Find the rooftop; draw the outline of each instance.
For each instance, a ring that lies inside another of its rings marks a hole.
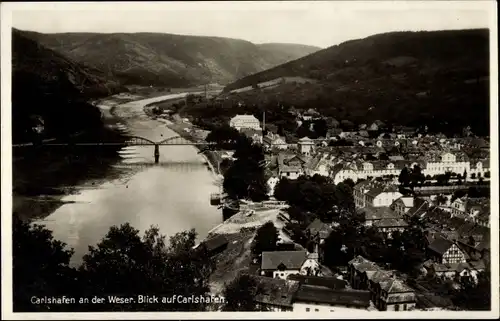
[[[285,280],[277,278],[273,278],[260,276],[253,276],[257,282],[259,290],[254,300],[260,303],[291,307],[293,302],[293,297],[299,287],[299,282],[291,280]]]
[[[370,304],[370,291],[348,289],[336,290],[325,287],[308,285],[301,285],[296,293],[295,298],[296,303],[297,302],[324,303],[333,305],[350,306],[354,306],[360,308],[368,308]]]
[[[297,281],[301,284],[307,285],[320,286],[327,287],[333,289],[342,289],[346,288],[347,283],[345,280],[337,279],[336,277],[316,276],[309,276],[297,274],[292,274],[294,275],[289,275],[287,279],[290,280]]]
[[[455,243],[445,238],[439,236],[434,239],[434,241],[427,247],[433,251],[441,255],[442,255]]]
[[[296,270],[300,269],[307,257],[306,251],[275,251],[271,252],[262,252],[262,259],[261,268],[264,270],[275,270],[282,264],[289,270]]]

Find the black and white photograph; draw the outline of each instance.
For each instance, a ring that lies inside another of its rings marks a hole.
[[[162,1],[158,2],[22,2],[1,4],[2,270],[2,319],[41,318],[101,319],[106,318],[325,318],[499,318],[498,211],[498,98],[497,7],[495,1]]]

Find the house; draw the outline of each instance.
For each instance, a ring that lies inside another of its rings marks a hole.
[[[374,263],[368,260],[361,256],[357,256],[348,262],[348,268],[349,282],[354,289],[368,289],[368,280],[364,279],[362,276],[365,271],[371,271],[375,272],[381,269]]]
[[[307,137],[304,137],[300,139],[299,140],[297,144],[298,144],[299,151],[301,154],[309,156],[309,155],[313,154],[315,148],[315,144],[314,141]]]
[[[337,170],[333,176],[335,183],[340,182],[347,178],[353,179],[354,181],[380,177],[397,177],[407,162],[405,161],[379,161],[354,161],[344,164],[343,168]]]
[[[364,180],[359,182],[355,185],[353,189],[353,193],[355,204],[357,208],[361,208],[369,206],[376,207],[383,206],[388,207],[392,204],[394,200],[400,198],[402,195],[395,186],[389,183],[373,181]]]
[[[490,173],[490,162],[489,158],[485,158],[483,159],[477,159],[473,161],[474,167],[471,167],[471,169],[469,173],[469,178],[472,178],[473,175],[476,179],[480,178],[488,179],[487,174],[488,173]]]
[[[402,233],[408,226],[407,222],[400,218],[383,218],[379,220],[378,220],[373,223],[373,226],[377,228],[378,230],[386,235],[390,238],[393,232],[397,231]]]
[[[484,260],[476,261],[469,263],[447,263],[445,264],[432,262],[430,259],[423,264],[425,270],[427,274],[438,277],[444,279],[454,280],[458,281],[462,278],[471,277],[477,283],[477,277],[479,272],[484,271],[485,267]]]
[[[266,276],[271,276],[274,278],[286,279],[290,274],[320,275],[320,267],[317,258],[308,255],[306,251],[277,251],[273,252],[262,252],[261,275]]]
[[[262,129],[246,128],[241,128],[240,130],[240,134],[241,133],[252,140],[254,142],[252,143],[262,144],[263,140],[263,138]]]
[[[413,217],[421,217],[425,216],[430,208],[430,204],[429,201],[423,199],[418,197],[415,197],[413,203],[414,206],[407,211],[405,215],[404,213],[404,218],[409,219]]]
[[[350,180],[356,181],[358,180],[358,176],[356,172],[352,169],[341,163],[338,163],[333,166],[330,171],[330,177],[332,177],[334,182],[334,184],[338,184],[342,182],[347,179],[352,179]]]
[[[454,200],[451,204],[451,212],[453,215],[458,217],[465,218],[466,206],[466,197],[464,196],[465,197],[458,198]]]
[[[215,236],[210,238],[200,243],[198,247],[195,248],[200,249],[204,248],[203,249],[208,252],[209,255],[212,256],[217,254],[220,253],[226,249],[228,245],[228,241],[224,235],[217,235]]]
[[[356,208],[362,208],[366,207],[365,198],[365,194],[368,190],[369,186],[370,187],[371,183],[370,181],[364,180],[365,181],[358,182],[353,188],[353,195]]]
[[[388,185],[384,186],[375,186],[370,189],[364,194],[365,198],[365,206],[382,207],[389,207],[394,201],[402,196],[396,187]]]
[[[256,303],[257,310],[264,311],[280,312],[293,311],[293,298],[299,287],[299,282],[292,280],[287,280],[279,278],[273,278],[261,276],[252,276],[256,281],[259,290],[254,298],[254,302]]]
[[[288,276],[287,280],[298,281],[302,285],[321,286],[337,290],[345,289],[347,286],[347,281],[339,279],[335,277],[323,276],[310,276],[297,274],[293,274]]]
[[[320,113],[318,113],[315,109],[311,108],[302,114],[302,120],[306,121],[320,119],[321,117]]]
[[[367,207],[360,209],[358,209],[358,213],[363,214],[365,222],[365,226],[369,227],[370,226],[374,226],[375,224],[383,219],[400,219],[400,216],[389,207]],[[382,223],[382,226],[389,223],[385,222],[387,223]]]
[[[264,144],[266,148],[270,149],[277,148],[275,149],[285,150],[289,147],[288,146],[285,140],[285,138],[280,136],[276,134],[272,134],[265,136],[263,139],[263,144]]]
[[[377,131],[379,130],[379,126],[375,123],[373,123],[366,129],[369,131]]]
[[[470,198],[465,196],[460,198],[455,199],[451,204],[451,211],[452,215],[466,220],[475,221],[481,221],[482,224],[486,223],[486,225],[489,225],[489,222],[484,222],[484,218],[487,217],[489,218],[490,206],[490,198]],[[483,214],[481,219],[477,219],[481,213]]]
[[[316,237],[320,240],[319,241],[320,244],[324,243],[325,239],[330,235],[333,230],[328,224],[324,223],[320,220],[319,219],[315,219],[312,223],[310,223],[306,230],[312,237]]]
[[[414,290],[408,286],[401,280],[392,277],[381,280],[376,286],[375,292],[378,294],[375,304],[380,311],[406,311],[415,308],[417,299]]]
[[[330,312],[344,312],[360,310],[367,310],[370,306],[370,292],[365,290],[341,289],[333,289],[323,286],[301,284],[294,297],[293,310],[295,312],[315,312],[319,313]]]
[[[318,219],[315,219],[306,229],[306,235],[308,236],[309,240],[314,241],[315,247],[314,251],[318,254],[318,259],[322,262],[324,258],[324,247],[322,246],[326,240],[333,230],[328,224],[322,222]]]
[[[397,199],[396,199],[390,206],[392,210],[393,210],[399,215],[402,217],[412,208],[414,207],[414,197],[401,197]]]
[[[306,161],[298,155],[288,155],[281,153],[277,156],[278,168],[278,173],[279,177],[285,177],[289,179],[296,179],[300,176],[304,174],[304,165]]]
[[[330,169],[328,158],[328,154],[325,154],[319,153],[309,160],[310,161],[305,164],[305,171],[306,175],[311,176],[313,176],[317,174],[325,177],[329,176],[329,167]]]
[[[416,303],[416,296],[414,290],[409,287],[401,280],[395,277],[392,272],[384,270],[374,263],[361,256],[357,256],[348,263],[349,280],[354,289],[368,289],[372,300],[377,308],[382,311],[402,311],[409,310],[415,307]]]
[[[466,263],[466,255],[459,247],[455,242],[443,237],[437,236],[434,240],[427,248],[429,257],[435,261],[442,264],[451,263]]]
[[[466,171],[467,173],[471,173],[470,162],[466,154],[458,152],[452,153],[448,151],[444,152],[438,151],[435,152],[428,150],[419,158],[420,164],[419,164],[422,169],[422,173],[427,176],[428,175],[433,176],[441,174],[445,174],[447,172],[462,174]],[[411,167],[413,168],[413,164]]]
[[[254,116],[253,115],[249,115],[243,114],[245,115],[237,115],[232,118],[231,119],[229,125],[239,131],[243,128],[248,128],[258,130],[262,130],[260,125],[260,121]]]

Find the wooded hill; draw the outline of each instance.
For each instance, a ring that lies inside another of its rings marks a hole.
[[[209,83],[215,83],[226,84],[246,76],[307,55],[320,49],[316,47],[291,44],[271,44],[257,45],[244,40],[216,37],[192,36],[157,33],[115,33],[111,34],[89,33],[69,33],[47,34],[32,32],[27,32],[28,36],[51,49],[63,54],[77,62],[96,67],[119,80],[124,84],[131,85],[186,87]]]
[[[279,105],[301,109],[315,108],[323,114],[340,120],[345,119],[359,124],[372,122],[378,119],[388,123],[415,126],[426,124],[433,130],[459,134],[463,126],[470,125],[474,134],[489,135],[489,31],[485,29],[466,30],[407,32],[392,32],[349,41],[330,47],[307,56],[241,79],[227,86],[225,90],[232,102],[243,102],[248,106],[256,106],[261,110],[273,110]],[[236,93],[231,91],[249,86],[256,88],[260,84],[274,80],[283,80],[279,85]],[[285,81],[293,77],[302,81]]]
[[[21,31],[14,29],[12,35],[12,112],[13,142],[31,140],[33,136],[32,127],[38,125],[44,125],[44,137],[62,137],[72,133],[87,129],[98,128],[101,124],[99,110],[87,102],[91,99],[111,95],[118,92],[127,90],[115,81],[109,79],[97,69],[85,67],[49,49],[29,38]]]

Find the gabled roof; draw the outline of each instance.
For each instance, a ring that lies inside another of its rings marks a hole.
[[[282,264],[289,270],[296,270],[300,269],[302,265],[305,261],[307,257],[306,251],[275,251],[273,252],[262,252],[262,259],[261,268],[264,270],[277,270],[278,266]]]
[[[383,193],[383,188],[379,187],[373,187],[375,188],[371,188],[368,192],[364,193],[368,196],[375,197]]]
[[[381,218],[383,219],[377,221],[373,223],[374,226],[382,228],[397,227],[407,227],[408,225],[403,219],[389,218]]]
[[[217,235],[205,241],[204,240],[203,244],[207,250],[211,251],[226,245],[228,244],[228,241],[224,235]]]
[[[358,190],[360,191],[364,189],[364,188],[370,184],[370,181],[366,180],[364,180],[362,181],[357,183],[353,188],[354,190]],[[339,165],[341,165],[340,163]]]
[[[316,235],[314,234],[319,233],[320,238],[327,238],[330,234],[332,232],[332,228],[327,224],[318,219],[316,219],[306,228],[310,230],[311,234],[312,235]]]
[[[291,307],[293,303],[293,298],[299,287],[299,282],[291,280],[285,280],[277,278],[273,278],[261,276],[252,276],[257,282],[259,289],[257,294],[254,299],[256,302],[261,303],[282,306]]]
[[[395,278],[390,278],[390,279],[382,281],[379,283],[382,290],[383,290],[389,293],[399,293],[410,292],[414,292],[414,290],[408,286],[402,281]]]
[[[428,248],[437,253],[441,255],[442,255],[455,243],[445,238],[439,237],[438,237],[434,239],[434,240],[428,247]]]
[[[342,289],[346,288],[347,281],[339,279],[335,277],[319,276],[310,276],[298,274],[292,274],[287,277],[288,280],[298,281],[300,284],[327,287],[331,289]]]
[[[294,301],[296,302],[323,303],[329,304],[334,306],[337,305],[345,306],[343,305],[355,306],[361,308],[368,308],[370,305],[370,291],[348,289],[334,290],[326,287],[306,285],[301,285],[296,293]]]
[[[402,197],[397,200],[399,200],[403,203],[405,207],[412,208],[414,205],[414,198],[412,197]]]
[[[378,283],[382,281],[383,280],[390,278],[390,274],[388,272],[384,271],[376,271],[374,272],[369,274],[369,275],[367,274],[368,279],[373,282],[376,283]]]
[[[395,212],[389,207],[367,207],[357,210],[361,213],[364,212],[365,214],[365,220],[379,220],[385,218],[399,218],[399,215]]]

